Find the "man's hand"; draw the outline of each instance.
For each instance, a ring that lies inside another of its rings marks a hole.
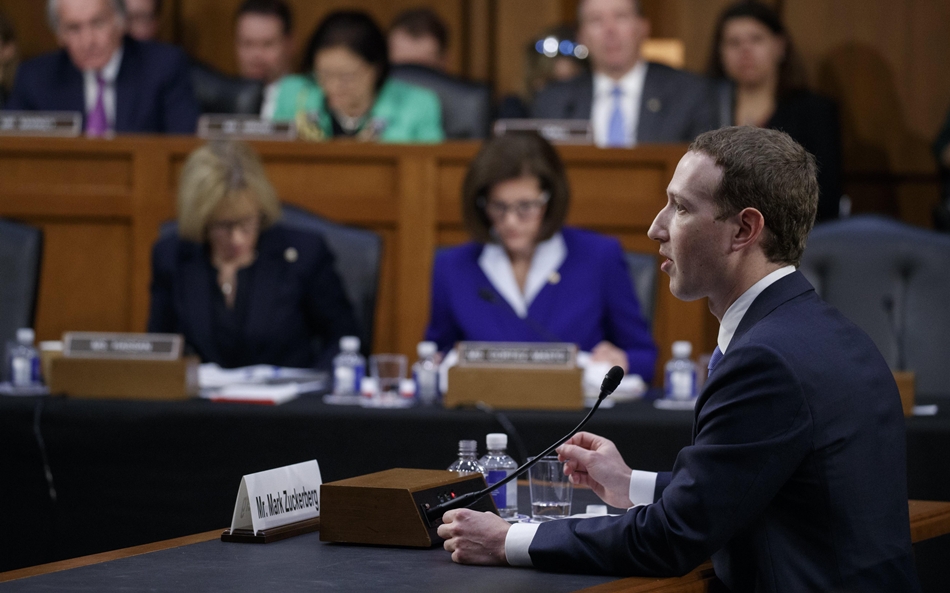
[[[460,564],[507,565],[505,549],[505,540],[510,526],[505,520],[490,512],[480,512],[463,508],[449,511],[443,516],[443,525],[438,527],[438,535],[445,539],[444,549],[452,553],[452,560]]]
[[[587,432],[579,432],[557,449],[559,460],[566,462],[564,470],[574,484],[587,485],[596,494],[609,505],[620,508],[626,508],[632,505],[629,496],[630,479],[632,471],[625,463],[612,441]]]

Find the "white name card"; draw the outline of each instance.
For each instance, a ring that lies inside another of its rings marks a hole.
[[[30,136],[78,137],[82,130],[82,114],[78,112],[49,112],[27,111],[8,111],[0,113],[0,134],[5,135]]]
[[[182,356],[183,341],[182,336],[177,334],[147,334],[91,332],[65,332],[63,356],[71,357],[148,360],[177,360]]]
[[[573,343],[524,343],[463,341],[458,343],[458,367],[492,367],[545,368],[575,369],[577,348]]]
[[[594,140],[592,126],[589,120],[561,119],[499,119],[494,123],[493,132],[495,136],[502,136],[506,134],[530,131],[536,132],[550,142],[557,144],[593,144]]]
[[[253,529],[255,536],[261,530],[285,525],[320,516],[319,495],[322,482],[319,466],[316,460],[306,462],[247,475],[242,478],[234,510],[230,532],[234,533],[235,529]]]
[[[259,140],[294,140],[297,136],[295,123],[291,121],[281,121],[277,122],[263,119],[250,115],[206,114],[200,117],[198,124],[198,137],[209,140],[230,139]]]

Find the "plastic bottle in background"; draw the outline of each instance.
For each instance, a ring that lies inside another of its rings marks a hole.
[[[16,342],[8,344],[8,371],[11,384],[18,387],[34,386],[41,384],[40,365],[40,360],[38,352],[34,345],[35,334],[32,328],[19,328],[16,333]]]
[[[411,368],[416,385],[416,398],[422,405],[431,405],[437,402],[439,398],[439,366],[436,361],[437,346],[434,342],[424,341],[418,344],[417,348],[418,360]]]
[[[457,472],[461,474],[484,473],[484,469],[479,463],[477,459],[477,441],[473,440],[461,440],[459,443],[459,456],[457,460],[448,467],[448,470]]]
[[[491,486],[509,476],[518,466],[517,462],[510,456],[506,452],[508,437],[503,433],[491,433],[486,436],[487,453],[478,461],[483,467],[487,484]],[[492,497],[501,517],[507,519],[517,517],[518,513],[517,486],[517,480],[513,480],[506,485],[492,492]]]
[[[359,390],[361,386],[361,380],[365,375],[366,362],[364,357],[359,353],[360,339],[354,336],[345,336],[340,338],[340,352],[333,360],[334,373],[333,394],[338,395],[359,395]]]
[[[696,363],[690,359],[692,348],[691,342],[686,341],[675,341],[672,346],[673,357],[665,366],[665,397],[668,399],[685,401],[694,399],[697,395],[697,370]]]

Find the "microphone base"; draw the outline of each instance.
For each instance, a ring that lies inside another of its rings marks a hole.
[[[442,503],[485,488],[486,482],[481,474],[460,475],[449,471],[398,468],[324,484],[321,488],[321,541],[389,546],[429,548],[444,541],[436,535],[440,520],[430,521],[425,517],[425,511]],[[491,497],[485,496],[470,506],[473,510],[497,512]]]

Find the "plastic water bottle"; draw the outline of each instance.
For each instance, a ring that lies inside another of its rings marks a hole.
[[[11,384],[15,386],[22,387],[37,385],[41,383],[40,374],[40,358],[34,344],[35,334],[32,328],[22,328],[17,330],[15,343],[9,344],[8,354],[9,366],[8,370]]]
[[[459,443],[459,458],[447,468],[450,471],[454,471],[460,474],[465,474],[484,473],[484,469],[479,463],[477,459],[477,441],[473,440],[461,440]]]
[[[439,398],[439,367],[436,361],[437,346],[434,342],[424,341],[418,344],[417,348],[418,360],[412,367],[412,371],[416,386],[416,396],[419,402],[425,405],[431,405],[437,402]]]
[[[484,472],[487,484],[491,486],[509,476],[518,466],[517,462],[510,456],[506,452],[508,437],[503,433],[490,433],[486,437],[487,454],[478,461],[484,468]],[[512,480],[507,485],[492,492],[492,497],[501,517],[506,519],[516,517],[518,513],[517,486],[516,480]]]
[[[333,394],[338,395],[359,395],[361,384],[361,380],[365,375],[366,362],[364,357],[359,353],[360,339],[354,336],[345,336],[340,338],[340,353],[333,359],[334,375]]]
[[[697,395],[697,368],[695,362],[690,359],[692,348],[691,343],[687,341],[675,341],[672,346],[673,357],[665,366],[665,397],[668,399],[685,401],[694,399]]]

